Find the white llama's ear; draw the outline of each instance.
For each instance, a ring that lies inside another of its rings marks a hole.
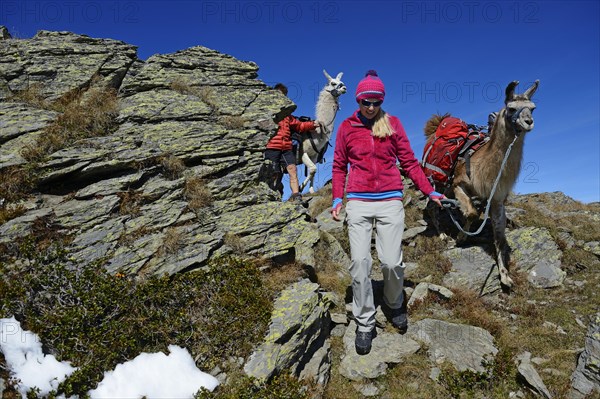
[[[325,71],[327,70],[323,70],[323,72],[328,81],[331,81],[332,79],[330,75]]]
[[[336,80],[341,81],[343,74],[343,72],[341,72],[336,76]]]
[[[532,85],[530,88],[528,88],[524,94],[524,96],[528,99],[530,99],[533,95],[537,89],[539,84],[539,80],[536,80]]]
[[[508,84],[508,85],[505,92],[506,97],[505,99],[505,103],[507,103],[513,99],[514,95],[514,90],[519,83],[520,82],[515,80]]]

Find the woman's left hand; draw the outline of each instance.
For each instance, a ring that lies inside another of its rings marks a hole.
[[[442,194],[435,191],[434,191],[429,194],[429,198],[433,201],[440,207],[442,207],[442,204],[440,200],[447,198]]]

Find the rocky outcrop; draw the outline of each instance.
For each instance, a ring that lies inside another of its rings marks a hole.
[[[35,37],[25,40],[13,39],[0,41],[0,79],[12,93],[36,87],[42,97],[47,100],[56,100],[75,90],[87,88],[95,82],[118,88],[129,69],[136,59],[136,47],[117,40],[92,38],[67,32],[39,31]],[[1,99],[7,99],[6,91]]]
[[[303,207],[279,202],[280,198],[257,179],[264,145],[276,126],[273,119],[290,113],[296,107],[277,91],[273,91],[257,78],[258,66],[203,47],[194,47],[171,54],[155,55],[144,61],[137,59],[135,47],[116,40],[97,39],[65,32],[41,32],[29,40],[9,40],[1,42],[0,75],[10,91],[4,98],[35,87],[37,96],[49,103],[79,90],[95,87],[112,87],[119,90],[117,128],[109,135],[81,140],[53,153],[40,165],[39,193],[27,213],[0,226],[2,242],[7,244],[27,234],[36,218],[46,217],[76,237],[70,248],[74,261],[87,262],[108,258],[110,272],[170,274],[204,265],[212,255],[239,252],[271,258],[290,257],[314,266],[315,262],[311,249],[320,238]],[[24,102],[17,95],[13,100],[0,103],[0,168],[27,163],[20,154],[25,145],[33,142],[59,114]],[[185,186],[190,179],[201,179],[211,198],[199,207],[193,207]],[[178,176],[172,176],[164,162],[169,159],[178,160],[185,170]],[[165,242],[174,239],[177,245],[165,249]]]
[[[571,377],[572,388],[569,394],[569,398],[574,399],[582,399],[588,397],[594,393],[600,394],[600,313],[597,313],[593,318],[587,333],[585,343],[585,348],[579,357],[576,369]]]

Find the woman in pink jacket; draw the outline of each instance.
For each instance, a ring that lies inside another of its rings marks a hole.
[[[395,327],[404,333],[408,325],[407,313],[403,291],[404,273],[401,243],[404,228],[403,185],[397,162],[421,191],[440,206],[443,195],[435,192],[422,170],[410,146],[407,136],[399,119],[386,113],[381,107],[385,96],[384,85],[375,71],[370,70],[357,86],[356,96],[360,109],[340,124],[336,139],[332,175],[333,204],[331,213],[334,220],[339,220],[344,192],[347,198],[347,221],[352,260],[350,269],[353,293],[353,312],[357,325],[355,345],[358,354],[366,354],[370,352],[374,329],[376,311],[370,277],[373,262],[370,253],[373,223],[376,227],[376,247],[384,278],[383,310]]]

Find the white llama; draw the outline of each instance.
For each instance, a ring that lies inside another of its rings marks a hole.
[[[306,178],[300,186],[301,193],[310,181],[309,192],[314,193],[313,181],[317,169],[315,164],[320,160],[327,148],[333,129],[335,117],[339,109],[339,97],[346,92],[346,86],[341,80],[343,72],[338,73],[335,79],[330,76],[324,69],[323,72],[328,82],[321,91],[316,106],[316,120],[320,122],[320,128],[309,132],[303,140],[302,145],[302,162],[306,167],[308,171]]]

